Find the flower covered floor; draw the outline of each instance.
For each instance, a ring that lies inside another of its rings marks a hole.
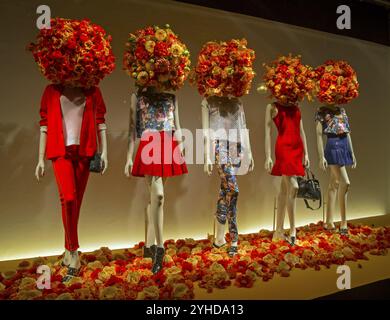
[[[298,244],[292,247],[283,241],[272,243],[272,232],[263,229],[257,234],[240,235],[239,254],[232,259],[227,256],[226,249],[213,249],[211,240],[198,240],[186,239],[165,241],[166,253],[163,271],[154,276],[150,271],[151,260],[142,258],[142,243],[118,253],[114,253],[105,247],[88,254],[81,254],[82,266],[79,276],[64,285],[61,280],[67,269],[60,266],[60,257],[54,262],[48,258],[38,258],[31,261],[22,261],[16,270],[2,272],[0,276],[0,299],[193,299],[195,282],[203,290],[212,293],[214,288],[225,288],[232,286],[252,288],[256,280],[269,281],[277,274],[287,278],[294,268],[319,270],[348,261],[368,260],[370,255],[386,255],[390,244],[390,227],[370,227],[363,225],[350,225],[349,236],[341,236],[337,232],[325,231],[321,223],[298,228]],[[51,269],[51,289],[38,290],[36,286],[37,266],[47,264]]]

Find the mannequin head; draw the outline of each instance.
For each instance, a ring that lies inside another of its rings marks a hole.
[[[115,66],[111,46],[111,36],[107,35],[104,29],[86,19],[82,20],[75,20],[59,18],[55,18],[51,20],[51,29],[40,29],[36,42],[29,45],[29,49],[33,54],[35,60],[44,76],[53,83],[69,87],[78,87],[89,88],[98,85],[101,80],[108,74],[112,72]]]
[[[316,95],[318,100],[329,105],[342,104],[348,103],[358,96],[359,82],[358,84],[356,73],[352,67],[345,61],[341,60],[336,61],[334,60],[328,60],[323,64],[316,68],[317,79],[316,84]]]
[[[226,97],[240,97],[249,93],[252,81],[255,75],[252,66],[255,56],[255,52],[251,49],[247,47],[247,41],[244,39],[239,40],[233,39],[226,42],[207,42],[202,48],[199,54],[197,66],[192,73],[191,79],[191,83],[197,86],[199,93],[205,97],[213,96]]]
[[[175,91],[182,87],[190,71],[190,56],[186,46],[171,29],[169,25],[166,25],[162,28],[156,26],[152,27],[150,26],[140,30],[137,30],[134,34],[130,33],[126,45],[123,61],[124,69],[135,81],[136,86],[140,88],[153,87],[157,90],[164,91]]]
[[[264,64],[266,71],[263,77],[265,83],[261,85],[258,89],[259,90],[267,89],[270,93],[270,97],[275,98],[280,104],[288,106],[293,105],[302,100],[306,95],[309,99],[311,98],[310,94],[314,87],[315,81],[315,73],[310,66],[304,65],[301,62],[301,56],[293,56],[290,54],[287,56],[281,56],[279,57],[268,65]]]

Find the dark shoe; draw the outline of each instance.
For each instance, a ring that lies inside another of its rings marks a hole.
[[[143,251],[143,257],[146,258],[151,258],[152,260],[152,262],[154,262],[156,253],[156,250],[157,246],[155,245],[153,245],[149,247],[144,246]]]
[[[68,267],[67,275],[63,278],[62,282],[65,283],[71,280],[72,278],[77,276],[78,275],[79,269],[78,268]]]
[[[238,248],[237,246],[230,246],[229,250],[228,251],[229,256],[232,257],[233,257],[237,254]]]
[[[297,236],[291,236],[288,242],[289,242],[290,245],[293,246],[295,245],[296,237]]]
[[[213,242],[213,247],[219,249],[225,246],[226,245],[226,241],[225,243],[221,245],[217,245],[217,244]]]
[[[347,236],[348,236],[348,228],[340,228],[339,231],[340,235]]]
[[[165,252],[164,248],[158,247],[157,246],[155,258],[152,269],[153,274],[155,274],[159,272],[162,269],[163,261],[164,256]]]

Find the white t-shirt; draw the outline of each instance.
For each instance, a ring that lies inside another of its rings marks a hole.
[[[73,145],[80,145],[80,136],[81,128],[86,101],[86,99],[84,96],[71,101],[65,96],[61,94],[60,100],[63,118],[63,124],[65,144],[66,146]]]

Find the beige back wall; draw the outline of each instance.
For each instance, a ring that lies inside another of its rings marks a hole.
[[[169,23],[188,45],[194,62],[202,44],[209,40],[228,39],[234,37],[247,37],[250,46],[257,52],[256,72],[262,76],[262,62],[274,59],[278,54],[301,53],[306,64],[318,65],[328,58],[346,59],[356,68],[361,86],[360,97],[347,107],[352,127],[352,135],[358,160],[358,169],[349,172],[352,183],[348,216],[352,218],[390,213],[390,182],[389,151],[389,48],[372,43],[291,26],[265,20],[167,1],[123,0],[99,1],[86,0],[60,1],[46,0],[54,16],[73,18],[87,17],[105,27],[113,37],[114,52],[117,57],[117,69],[100,84],[108,108],[107,121],[108,126],[110,168],[105,176],[91,175],[84,201],[79,225],[81,250],[93,249],[104,245],[112,248],[125,247],[144,239],[144,209],[147,199],[146,185],[141,178],[125,179],[123,172],[126,155],[129,105],[132,83],[121,69],[123,47],[128,33],[146,25]],[[1,71],[0,166],[1,187],[0,192],[0,260],[62,252],[63,234],[58,196],[50,162],[46,162],[47,174],[39,185],[33,175],[36,163],[39,133],[38,112],[40,97],[47,82],[40,74],[30,54],[25,51],[26,44],[33,40],[37,32],[35,26],[36,8],[42,1],[1,1],[0,8],[2,14],[0,50]],[[165,238],[191,237],[200,238],[212,231],[212,221],[219,184],[216,173],[210,178],[204,175],[202,165],[189,165],[189,175],[170,179],[166,185]],[[243,99],[256,163],[255,172],[239,178],[240,189],[238,218],[240,231],[244,233],[272,227],[273,200],[278,191],[279,179],[266,174],[263,169],[264,151],[264,111],[268,100],[254,90]],[[187,84],[178,94],[182,127],[194,130],[201,127],[200,97],[195,89]],[[319,172],[316,151],[314,113],[316,104],[303,103],[302,108],[304,124],[306,129],[312,166],[326,188],[327,176]],[[297,219],[298,225],[320,220],[323,212],[306,210],[299,200]],[[257,76],[254,86],[261,80]]]

